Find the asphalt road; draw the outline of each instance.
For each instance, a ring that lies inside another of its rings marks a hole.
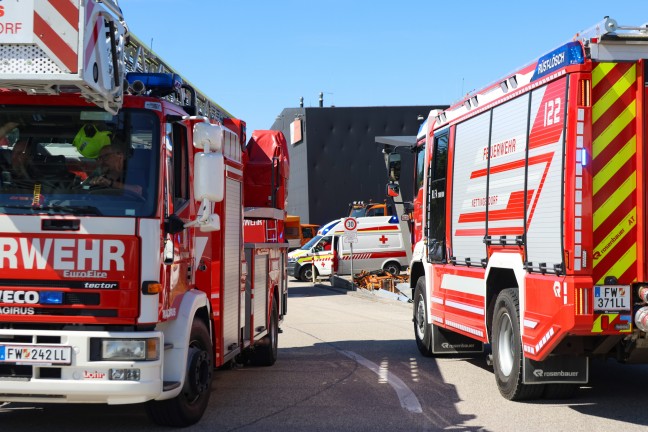
[[[565,401],[537,401],[533,403],[517,403],[504,400],[496,389],[492,369],[486,365],[485,356],[426,358],[420,355],[414,343],[411,304],[379,298],[363,292],[346,292],[323,283],[315,286],[292,281],[290,285],[289,308],[279,343],[279,359],[273,367],[237,367],[218,371],[215,376],[209,409],[202,421],[186,431],[409,431],[432,430],[475,431],[645,431],[648,424],[648,411],[645,407],[648,366],[619,365],[616,361],[591,363],[590,385],[582,387],[573,399]],[[0,431],[139,431],[170,430],[151,425],[139,406],[44,405],[36,406],[11,404],[0,408]]]

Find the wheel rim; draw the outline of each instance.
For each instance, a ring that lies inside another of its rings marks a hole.
[[[416,311],[416,329],[418,338],[421,340],[424,338],[425,330],[426,324],[427,326],[426,320],[425,301],[422,295],[419,295],[418,299],[418,303]]]
[[[396,275],[398,270],[397,269],[395,264],[391,263],[391,264],[386,265],[384,269],[385,271],[390,273]]]
[[[304,272],[304,279],[308,280],[312,280],[313,275],[312,268],[307,268]]]
[[[501,319],[501,323],[498,334],[498,347],[497,351],[499,368],[504,376],[509,376],[513,368],[515,343],[514,339],[515,335],[514,334],[512,322],[509,314],[505,313]]]
[[[204,393],[208,391],[211,380],[210,364],[209,357],[206,351],[202,350],[197,346],[190,347],[189,362],[189,369],[187,374],[187,378],[184,390],[185,395],[189,403],[195,403]]]

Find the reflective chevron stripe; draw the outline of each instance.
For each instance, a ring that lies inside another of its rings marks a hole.
[[[615,276],[621,284],[628,284],[637,279],[637,231],[636,227],[637,215],[636,179],[637,175],[636,155],[636,66],[632,63],[601,63],[596,65],[592,72],[593,96],[594,103],[592,111],[593,161],[593,227],[594,231],[593,276],[595,283],[603,283],[605,276]]]

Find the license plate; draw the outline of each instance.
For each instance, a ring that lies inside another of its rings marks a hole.
[[[629,286],[612,285],[594,286],[594,312],[630,311],[630,306],[631,290]]]
[[[72,350],[70,346],[64,346],[22,345],[4,344],[0,346],[0,363],[40,364],[71,364]]]

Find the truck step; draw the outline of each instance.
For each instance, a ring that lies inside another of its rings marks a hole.
[[[163,391],[169,391],[174,389],[180,386],[181,384],[180,382],[174,381],[164,381],[163,384]]]

